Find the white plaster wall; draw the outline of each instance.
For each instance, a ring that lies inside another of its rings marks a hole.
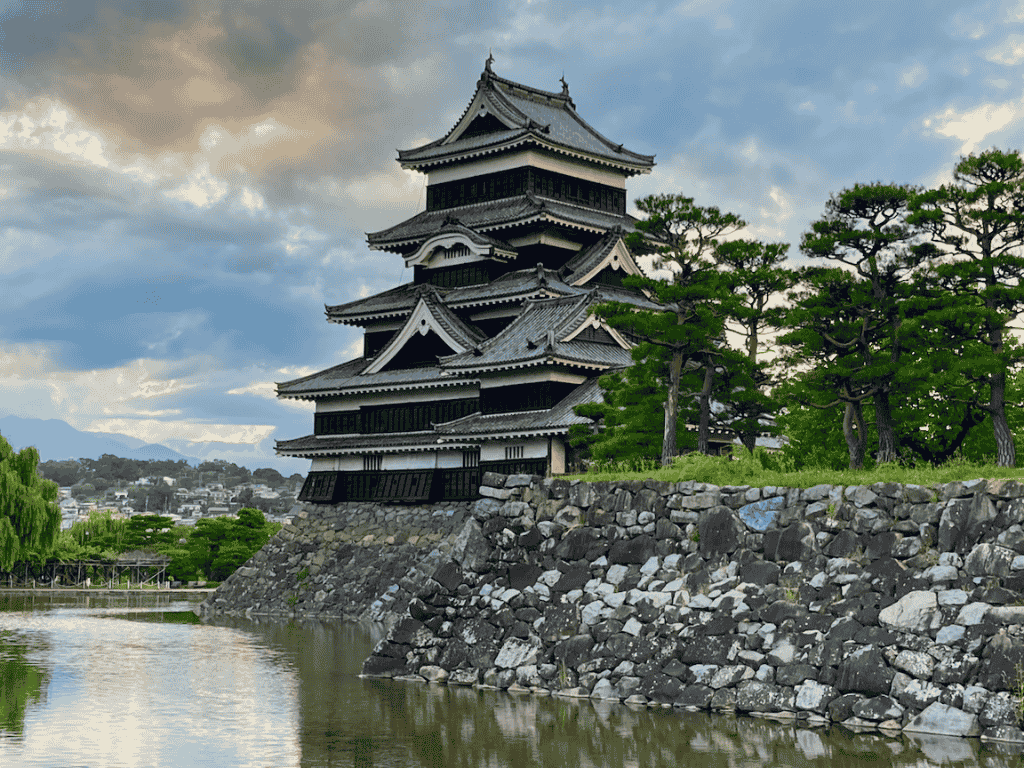
[[[463,452],[461,451],[440,451],[436,454],[437,458],[437,462],[436,466],[439,468],[461,468],[463,465]]]
[[[436,467],[436,452],[418,452],[416,453],[388,454],[383,456],[382,466],[382,470],[428,469]]]
[[[505,446],[520,445],[524,446],[523,458],[547,458],[548,452],[548,439],[542,437],[519,440],[497,441],[489,441],[482,444],[481,451],[481,461],[505,461]]]
[[[553,371],[518,371],[513,375],[502,375],[481,379],[479,388],[484,389],[506,386],[547,381],[581,384],[587,380],[587,376]]]
[[[566,470],[566,451],[564,441],[559,437],[550,437],[551,451],[551,459],[550,466],[552,475],[565,474]]]

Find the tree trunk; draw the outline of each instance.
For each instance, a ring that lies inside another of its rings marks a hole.
[[[843,432],[848,446],[849,460],[849,470],[864,469],[864,459],[866,451],[866,438],[862,408],[860,402],[847,402],[845,410],[843,424]]]
[[[679,389],[683,357],[681,349],[673,349],[670,364],[669,381],[667,397],[665,403],[665,420],[661,461],[662,466],[670,466],[678,451],[677,446],[677,428],[679,404]]]
[[[997,466],[1006,467],[1016,467],[1015,444],[1006,418],[1005,403],[1006,373],[1004,369],[993,373],[989,376],[990,386],[990,398],[988,409],[992,417],[995,441],[997,450]]]
[[[756,431],[744,431],[739,434],[741,442],[748,452],[753,453],[756,447],[756,441],[758,434]]]
[[[710,446],[711,393],[714,376],[713,368],[710,361],[706,364],[703,384],[699,399],[699,419],[697,449],[701,454],[710,455],[711,451]]]
[[[879,446],[877,457],[877,462],[895,462],[898,458],[898,454],[894,427],[889,396],[887,391],[875,393],[874,400]]]

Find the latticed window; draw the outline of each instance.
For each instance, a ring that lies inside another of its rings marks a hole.
[[[363,471],[377,471],[381,470],[383,456],[379,454],[375,455],[363,455]]]
[[[465,468],[472,468],[479,467],[480,463],[480,450],[474,450],[470,451],[462,451],[462,466]]]
[[[524,457],[524,446],[520,445],[514,446],[506,446],[504,449],[505,460],[520,459]]]

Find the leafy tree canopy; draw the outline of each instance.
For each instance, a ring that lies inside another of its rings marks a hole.
[[[36,471],[40,456],[34,447],[27,447],[16,453],[5,439],[0,435],[0,570],[9,571],[15,562],[30,555],[45,556],[52,549],[60,528],[60,512],[57,505],[58,487],[54,482],[41,478]]]

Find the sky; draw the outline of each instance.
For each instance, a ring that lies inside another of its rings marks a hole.
[[[348,302],[412,280],[399,255],[368,250],[364,233],[387,228],[425,209],[425,176],[399,168],[395,153],[444,136],[468,105],[489,52],[499,76],[546,90],[560,91],[563,74],[580,115],[612,141],[657,158],[653,173],[628,180],[629,200],[655,193],[681,193],[746,218],[745,236],[796,245],[831,195],[854,184],[881,181],[930,186],[945,182],[960,156],[992,147],[1021,149],[1024,125],[1024,2],[884,1],[838,2],[576,2],[557,0],[347,2],[0,0],[0,415],[63,419],[79,430],[123,433],[189,453],[212,441],[224,458],[252,463],[273,455],[273,443],[312,432],[312,404],[277,400],[274,385],[348,360],[361,354],[361,329],[326,323],[323,306]],[[304,473],[309,462],[289,458],[285,466]]]

